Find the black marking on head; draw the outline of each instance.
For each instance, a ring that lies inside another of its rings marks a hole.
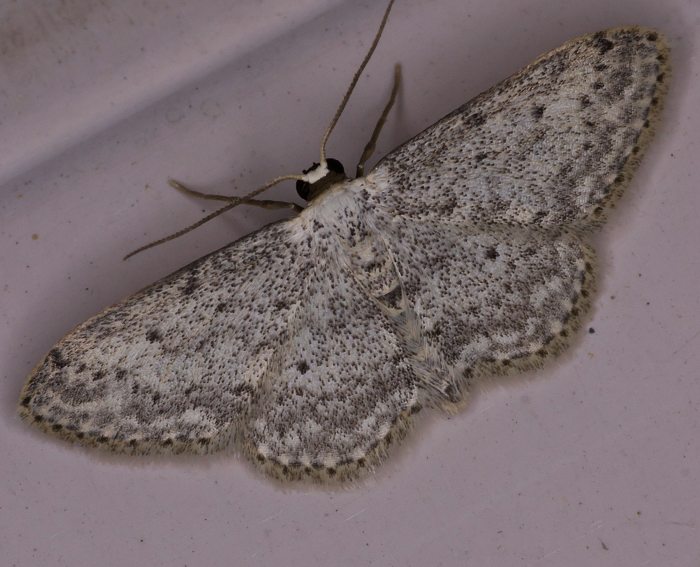
[[[313,183],[301,180],[297,180],[296,185],[296,189],[299,196],[307,202],[312,200],[332,186],[346,179],[343,165],[337,160],[333,158],[327,158],[326,163],[329,172],[324,177]],[[321,165],[315,162],[308,169],[303,170],[303,174],[307,174],[317,169]]]
[[[69,363],[63,356],[62,352],[59,349],[55,348],[49,352],[49,357],[51,361],[57,368],[61,369],[69,365]]]
[[[301,374],[305,374],[309,369],[309,365],[308,364],[304,359],[297,364],[297,369]]]
[[[162,336],[159,330],[157,329],[150,329],[146,334],[146,339],[151,343],[153,343],[161,340]]]

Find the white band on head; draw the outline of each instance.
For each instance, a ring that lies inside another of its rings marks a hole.
[[[324,177],[330,172],[327,166],[326,160],[322,160],[318,167],[301,176],[301,180],[305,181],[312,184],[318,181]]]

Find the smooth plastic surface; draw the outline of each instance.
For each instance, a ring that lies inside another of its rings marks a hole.
[[[697,159],[700,143],[700,6],[695,0],[487,1],[398,1],[378,49],[330,143],[328,151],[351,171],[388,96],[394,62],[402,62],[405,81],[399,103],[379,141],[379,156],[551,48],[581,34],[632,22],[659,28],[671,40],[674,74],[660,129],[624,199],[597,240],[602,269],[598,297],[578,341],[562,358],[536,373],[486,386],[463,413],[451,418],[424,414],[414,432],[373,477],[346,490],[276,485],[235,456],[155,460],[109,457],[71,446],[33,430],[18,419],[15,409],[24,377],[58,338],[84,319],[185,264],[286,213],[241,208],[180,239],[122,263],[125,252],[195,222],[211,205],[178,194],[164,183],[169,175],[209,192],[242,194],[277,175],[299,171],[318,159],[318,142],[378,24],[384,4],[315,0],[158,1],[41,0],[0,5],[0,562],[7,566],[236,565],[313,565],[686,566],[699,564],[700,366],[700,197]],[[293,182],[270,191],[271,199],[294,195]]]

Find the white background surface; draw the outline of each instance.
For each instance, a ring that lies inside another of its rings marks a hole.
[[[422,415],[413,433],[373,477],[347,490],[274,484],[236,456],[148,461],[104,456],[53,440],[20,422],[15,409],[24,377],[58,338],[87,317],[209,251],[285,214],[240,208],[185,237],[122,263],[121,256],[135,247],[190,224],[211,207],[169,190],[164,180],[170,175],[210,192],[242,194],[276,175],[301,171],[317,158],[318,142],[379,22],[384,3],[319,0],[158,1],[40,0],[0,4],[0,550],[2,565],[489,565],[510,566],[699,565],[700,356],[698,143],[700,139],[700,6],[695,0],[646,1],[398,0],[381,43],[331,141],[328,152],[352,170],[389,92],[393,63],[403,63],[405,82],[400,102],[380,140],[379,156],[539,55],[580,34],[632,22],[665,31],[671,43],[674,75],[660,130],[624,200],[597,241],[602,267],[598,297],[578,341],[564,356],[537,373],[488,386],[456,418]],[[291,182],[269,193],[281,199],[294,193]]]

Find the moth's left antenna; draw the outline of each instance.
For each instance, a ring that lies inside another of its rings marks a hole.
[[[371,45],[361,64],[355,73],[349,87],[346,92],[331,122],[322,138],[320,152],[321,164],[321,168],[325,167],[326,159],[326,144],[346,105],[361,75],[372,56],[380,39],[389,16],[394,0],[390,0],[385,11],[379,27]]]

